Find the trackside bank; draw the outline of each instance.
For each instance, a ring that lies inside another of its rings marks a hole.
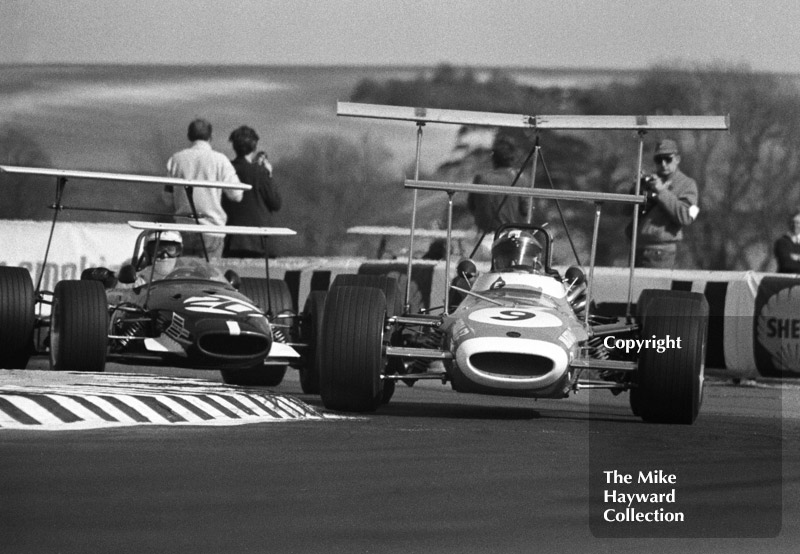
[[[637,269],[633,287],[633,302],[644,288],[693,291],[704,294],[710,307],[709,333],[706,356],[706,367],[726,370],[735,377],[800,377],[800,276],[749,272]],[[59,223],[53,238],[47,266],[42,263],[49,233],[49,222],[17,221],[1,221],[0,226],[4,239],[0,244],[0,265],[26,267],[35,279],[42,275],[42,290],[52,290],[61,279],[77,279],[84,268],[102,266],[116,270],[130,258],[138,232],[123,224]],[[335,276],[342,273],[383,274],[396,275],[405,291],[407,264],[401,260],[376,261],[363,258],[282,258],[270,260],[271,277],[284,279],[288,283],[296,308],[301,310],[310,290],[326,290]],[[410,302],[412,309],[437,307],[442,304],[445,281],[445,262],[419,260],[413,267]],[[593,297],[601,314],[624,314],[629,271],[625,268],[598,268],[594,272]],[[244,260],[228,259],[224,265],[247,277],[265,277],[264,260]],[[485,264],[478,264],[479,269],[488,269]]]

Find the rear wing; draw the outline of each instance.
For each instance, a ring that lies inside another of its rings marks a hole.
[[[551,130],[674,130],[688,129],[699,130],[728,130],[730,126],[730,116],[638,115],[529,115],[426,108],[338,102],[337,107],[337,115],[345,117],[354,117],[417,122],[417,124],[436,123],[479,126],[506,127]]]
[[[346,229],[348,234],[356,234],[374,236],[410,236],[412,230],[406,227],[390,226],[357,226]],[[447,238],[447,229],[417,229],[414,235],[427,238]],[[461,239],[471,238],[475,233],[463,230],[452,230],[451,234],[452,238]]]
[[[448,193],[448,235],[452,232],[453,193],[458,192],[469,192],[583,201],[595,203],[595,215],[590,260],[590,273],[593,274],[602,203],[611,202],[635,205],[644,203],[645,199],[639,193],[638,180],[634,195],[593,192],[554,190],[462,184],[419,180],[421,150],[423,127],[429,123],[453,124],[467,126],[504,127],[529,129],[535,132],[542,130],[623,130],[636,131],[638,135],[638,160],[635,175],[641,175],[645,133],[649,131],[699,130],[704,131],[724,131],[730,128],[730,114],[704,116],[670,115],[533,115],[470,111],[338,102],[336,111],[338,116],[413,122],[417,125],[415,174],[413,179],[405,181],[405,186],[414,192],[409,247],[408,275],[411,274],[414,243],[418,189],[440,190]],[[630,312],[636,242],[636,232],[631,242],[630,269],[628,288],[628,316]],[[590,274],[585,316],[588,323],[593,278]],[[633,208],[633,228],[638,227],[639,210]],[[444,301],[445,311],[449,308],[449,281]],[[406,309],[411,291],[409,278],[406,288]],[[446,259],[446,275],[450,270],[450,255]],[[450,253],[450,241],[452,237],[448,236],[446,250]]]
[[[116,173],[40,168],[0,165],[0,171],[11,174],[24,175],[32,175],[56,177],[60,180],[73,179],[92,180],[110,182],[129,182],[158,185],[185,186],[241,190],[245,191],[252,189],[251,185],[241,183],[237,184],[213,181],[191,180],[177,178]]]
[[[289,228],[275,227],[224,226],[206,225],[192,224],[194,223],[184,224],[150,222],[136,221],[128,221],[129,226],[135,229],[149,231],[171,231],[201,233],[213,233],[243,235],[268,236],[287,236],[296,235],[297,233]]]
[[[437,190],[449,193],[461,192],[512,196],[560,200],[571,200],[597,203],[610,202],[626,204],[645,204],[646,198],[642,195],[581,191],[526,188],[506,186],[431,181],[405,180],[405,187],[411,189]],[[424,231],[417,231],[418,234]]]

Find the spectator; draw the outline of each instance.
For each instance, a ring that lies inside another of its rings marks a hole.
[[[777,272],[782,273],[787,273],[800,274],[800,210],[796,210],[789,221],[789,231],[774,242],[774,253],[777,263]]]
[[[467,201],[469,210],[472,214],[479,232],[484,240],[488,240],[486,251],[488,251],[493,240],[493,233],[501,224],[526,222],[530,199],[513,196],[493,195],[470,193]],[[513,166],[518,154],[515,142],[508,136],[498,134],[492,147],[492,161],[493,169],[485,173],[476,175],[472,183],[503,186],[510,186],[514,183],[517,173]],[[515,186],[522,188],[528,188],[530,184],[528,179],[524,174],[519,177]]]
[[[682,228],[691,224],[696,218],[699,212],[698,201],[698,190],[696,182],[678,169],[681,159],[676,141],[667,138],[658,143],[654,152],[655,173],[642,179],[642,189],[649,199],[641,211],[637,240],[636,259],[635,266],[640,267],[674,269],[678,244],[683,238]]]
[[[187,139],[193,143],[191,147],[177,152],[166,162],[169,176],[177,178],[235,183],[240,182],[230,161],[222,154],[213,150],[210,143],[212,136],[212,125],[204,119],[196,119],[189,124]],[[207,225],[226,225],[227,215],[223,209],[221,200],[223,195],[232,202],[239,202],[242,198],[242,191],[229,189],[192,187],[189,191],[199,216],[199,223]],[[203,242],[209,259],[221,258],[224,242],[224,234],[209,234],[187,233],[184,239],[184,254],[189,255],[203,255]],[[167,205],[179,217],[192,216],[191,204],[185,187],[165,186],[163,193],[163,198]]]
[[[233,202],[223,197],[222,205],[228,216],[229,225],[250,226],[270,226],[270,214],[279,210],[282,202],[281,197],[272,179],[272,168],[264,152],[256,152],[259,136],[253,129],[247,126],[241,126],[232,132],[229,139],[236,154],[232,164],[241,182],[252,185],[252,189],[244,192],[241,202]],[[265,249],[266,239],[260,236],[231,235],[226,237],[223,255],[227,257],[244,258],[264,257],[267,253]]]

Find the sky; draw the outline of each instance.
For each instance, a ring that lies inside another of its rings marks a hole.
[[[755,71],[800,73],[800,1],[789,0],[361,0],[1,0],[0,5],[0,63],[108,63],[306,65],[435,65],[446,63],[462,66],[598,69],[640,69],[659,63],[744,65]]]

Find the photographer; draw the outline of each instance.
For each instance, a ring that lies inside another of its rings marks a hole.
[[[696,218],[699,212],[698,201],[698,190],[696,182],[678,169],[681,160],[676,141],[667,138],[658,143],[654,153],[655,173],[642,178],[641,191],[649,197],[640,214],[635,265],[640,267],[673,269],[675,265],[678,244],[683,238],[682,228],[691,224]]]
[[[272,222],[272,214],[280,210],[282,203],[281,196],[272,176],[272,167],[264,151],[257,152],[259,137],[255,130],[247,126],[241,126],[232,132],[229,139],[237,156],[231,162],[240,181],[252,185],[252,189],[243,193],[242,201],[237,204],[223,200],[223,206],[228,216],[228,225],[251,226],[270,226]],[[222,257],[245,258],[261,258],[268,254],[265,250],[267,243],[264,237],[244,235],[227,235]]]

